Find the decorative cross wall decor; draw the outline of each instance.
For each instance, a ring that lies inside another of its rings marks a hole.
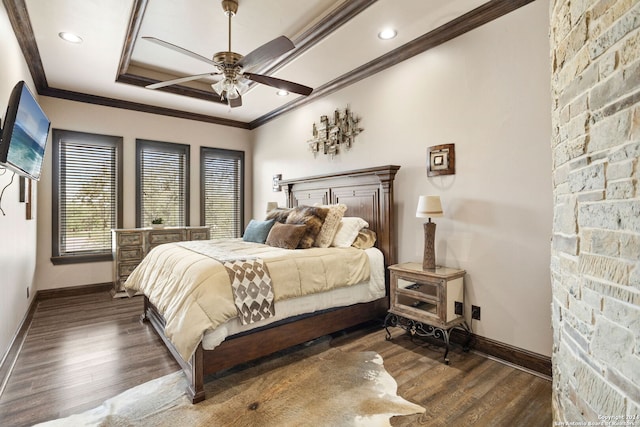
[[[336,108],[331,121],[327,115],[320,116],[320,125],[313,124],[313,138],[308,141],[309,147],[315,158],[320,151],[326,155],[330,155],[332,158],[340,152],[340,147],[343,146],[346,150],[350,149],[356,135],[357,135],[365,129],[358,127],[360,118],[354,116],[348,107],[342,112]]]

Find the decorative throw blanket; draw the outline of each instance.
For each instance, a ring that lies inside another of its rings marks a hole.
[[[125,286],[130,295],[140,292],[145,294],[166,320],[165,334],[184,360],[189,360],[207,330],[213,329],[238,316],[227,268],[216,259],[261,259],[271,278],[275,302],[326,291],[336,288],[357,284],[370,279],[369,259],[364,250],[353,248],[313,248],[301,250],[288,250],[260,244],[245,242],[241,239],[226,239],[196,242],[202,246],[211,246],[207,250],[214,258],[197,252],[205,250],[199,247],[197,251],[180,246],[187,242],[163,244],[152,249],[127,279]],[[197,246],[195,241],[190,248]]]
[[[274,296],[271,284],[271,279],[265,266],[262,260],[258,259],[252,260],[243,260],[227,261],[223,263],[229,274],[236,307],[242,324],[249,324],[275,316]]]
[[[224,251],[218,247],[197,241],[178,242],[177,244],[188,249],[210,257],[222,263],[226,269],[230,279],[234,300],[240,320],[243,325],[250,324],[275,316],[274,297],[271,278],[263,260],[255,257],[234,255]]]

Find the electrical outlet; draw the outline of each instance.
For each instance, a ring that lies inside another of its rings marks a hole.
[[[463,303],[459,301],[455,301],[454,304],[454,313],[457,315],[463,315]]]
[[[472,305],[471,309],[471,313],[472,319],[479,320],[481,319],[481,310],[479,306]]]

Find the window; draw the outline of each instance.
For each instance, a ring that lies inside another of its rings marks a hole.
[[[122,138],[63,130],[53,129],[53,157],[52,263],[57,264],[111,260],[111,229],[119,227],[122,222]]]
[[[189,145],[143,140],[136,140],[136,155],[137,170],[136,191],[136,227],[142,227],[149,226],[154,218],[162,218],[165,225],[170,226],[189,226]]]
[[[210,227],[210,238],[233,238],[242,236],[243,227],[244,205],[244,152],[240,151],[201,147],[201,216],[204,220],[204,225]]]

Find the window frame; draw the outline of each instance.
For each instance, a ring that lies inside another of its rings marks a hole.
[[[190,226],[190,145],[177,143],[142,139],[136,139],[136,175],[135,196],[136,200],[135,223],[137,228],[146,227],[142,223],[142,212],[141,175],[142,171],[141,158],[142,149],[149,147],[159,151],[170,152],[184,154],[185,167],[184,178],[185,185],[184,204],[184,218],[185,222],[183,226]]]
[[[207,226],[206,221],[206,187],[205,179],[206,173],[205,163],[208,157],[212,154],[221,157],[233,158],[239,161],[241,166],[240,179],[239,185],[240,189],[239,201],[240,201],[239,211],[238,234],[236,237],[241,237],[244,231],[245,223],[245,176],[246,172],[245,151],[237,150],[209,147],[201,146],[200,149],[200,222],[201,226]]]
[[[51,262],[55,265],[109,261],[113,259],[111,247],[108,253],[73,255],[66,254],[62,256],[60,250],[61,232],[60,221],[61,195],[59,191],[62,167],[60,161],[61,149],[60,144],[62,140],[92,145],[100,145],[115,148],[116,154],[115,165],[116,195],[115,200],[116,205],[115,210],[116,228],[122,227],[123,220],[123,137],[89,133],[53,128],[52,133],[52,152],[53,156],[52,165],[52,249]]]

